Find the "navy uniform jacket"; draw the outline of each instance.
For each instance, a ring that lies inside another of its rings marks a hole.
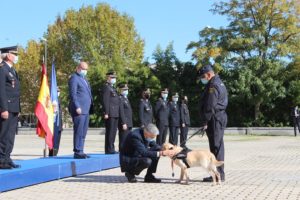
[[[168,119],[169,115],[169,108],[166,101],[165,102],[162,98],[158,98],[160,99],[156,102],[155,108],[155,112],[156,120],[159,124],[167,126],[169,125]]]
[[[146,99],[142,99],[140,100],[139,109],[139,117],[141,126],[145,126],[152,122],[153,117],[153,113],[151,104],[149,100],[147,101]]]
[[[3,61],[0,65],[0,112],[9,111],[7,112],[18,113],[20,112],[20,83],[18,75],[15,70],[10,67],[7,63]]]
[[[76,72],[77,73],[72,74],[70,78],[68,83],[69,89],[69,111],[72,116],[76,116],[77,114],[76,109],[81,108],[81,114],[88,114],[91,112],[92,104],[92,96],[90,87],[88,81],[79,74]]]
[[[222,113],[221,111],[225,111],[226,108],[228,104],[228,97],[227,90],[224,84],[218,75],[215,75],[209,82],[206,86],[203,95],[202,93],[200,109],[201,119],[202,125],[204,125],[209,121],[211,120],[212,116],[216,117],[217,119],[221,117]]]
[[[106,83],[103,88],[102,91],[102,95],[103,99],[102,104],[103,102],[104,115],[106,115],[106,113],[109,117],[118,118],[119,116],[119,110],[120,100],[116,90],[110,83]]]
[[[128,157],[145,157],[154,158],[158,157],[157,152],[161,149],[159,145],[158,145],[154,142],[149,143],[145,138],[144,135],[143,130],[141,127],[130,132],[126,138],[125,142],[124,142],[122,150],[121,149],[121,154]]]
[[[169,101],[169,111],[170,109],[169,120],[170,126],[172,126],[179,127],[180,125],[180,109],[178,103],[175,104],[172,100],[170,103]]]
[[[126,124],[128,128],[129,127],[133,127],[132,116],[132,110],[131,105],[128,99],[129,98],[127,98],[122,95],[119,96],[120,100],[120,122],[122,125]]]
[[[189,110],[186,104],[184,103],[182,103],[180,107],[180,112],[181,116],[180,120],[181,118],[181,124],[190,125],[190,117]]]

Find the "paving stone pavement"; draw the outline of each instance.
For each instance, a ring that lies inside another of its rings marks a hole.
[[[44,183],[28,187],[6,192],[0,194],[0,200],[38,200],[43,199],[52,200],[62,200],[67,199],[78,200],[127,199],[131,200],[138,199],[177,199],[182,199],[186,200],[193,199],[232,199],[243,200],[248,199],[255,200],[276,199],[280,200],[291,199],[300,199],[300,137],[282,136],[256,136],[234,135],[225,135],[225,161],[226,181],[219,186],[213,186],[209,183],[205,183],[201,182],[202,178],[208,175],[202,168],[190,168],[189,173],[191,180],[189,185],[179,184],[174,183],[179,177],[179,169],[175,166],[175,177],[171,177],[171,164],[169,158],[161,158],[159,162],[158,169],[156,177],[162,178],[162,183],[143,183],[144,171],[138,176],[138,183],[128,183],[127,180],[118,168],[103,171]],[[42,156],[43,140],[34,135],[17,135],[15,147],[12,155],[14,159],[29,159]],[[86,141],[86,152],[93,153],[103,153],[104,135],[88,135]],[[195,136],[188,142],[188,146],[193,149],[208,149],[208,142],[206,137]],[[60,155],[72,154],[72,135],[62,135]]]

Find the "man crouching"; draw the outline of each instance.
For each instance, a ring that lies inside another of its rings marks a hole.
[[[155,125],[150,123],[143,128],[139,128],[134,130],[130,132],[122,145],[120,152],[120,159],[121,171],[125,173],[126,178],[127,176],[128,182],[132,183],[137,182],[135,175],[139,175],[142,170],[148,168],[144,181],[151,183],[160,183],[161,179],[155,178],[153,174],[156,170],[158,162],[160,156],[173,156],[174,154],[173,150],[169,150],[161,151],[161,147],[155,143],[156,137],[159,133],[158,129]]]

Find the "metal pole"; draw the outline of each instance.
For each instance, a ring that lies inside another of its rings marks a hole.
[[[45,43],[45,54],[44,58],[45,58],[44,62],[46,70],[47,72],[47,41],[44,37],[43,40]],[[43,156],[46,157],[47,153],[47,147],[46,138],[46,134],[45,137],[45,147],[43,152]]]

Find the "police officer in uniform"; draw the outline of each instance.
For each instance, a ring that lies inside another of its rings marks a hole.
[[[15,69],[14,70],[14,66],[18,61],[17,50],[17,46],[0,49],[2,53],[1,57],[3,60],[0,64],[0,111],[1,115],[0,124],[0,169],[7,169],[20,168],[20,165],[16,164],[11,160],[10,156],[13,149],[15,137],[18,121],[18,117],[20,110],[20,86],[19,77]]]
[[[156,123],[160,133],[157,137],[157,144],[162,145],[164,142],[165,144],[168,129],[169,123],[169,118],[168,120],[169,114],[169,110],[167,98],[168,98],[168,89],[166,88],[161,91],[161,96],[156,103],[155,108]]]
[[[129,89],[127,84],[120,84],[119,88],[120,90],[120,109],[119,128],[119,152],[125,139],[128,134],[132,129],[133,125],[132,114],[132,109],[128,96]]]
[[[186,147],[186,138],[187,140],[188,131],[190,124],[190,116],[188,106],[187,107],[188,100],[187,96],[184,96],[182,99],[180,107],[180,116],[181,114],[180,121],[181,121],[180,126],[180,146],[182,147]]]
[[[218,161],[224,161],[224,143],[223,139],[224,133],[227,123],[227,115],[225,111],[228,103],[228,97],[227,90],[219,75],[215,74],[211,65],[206,65],[200,69],[199,74],[201,78],[201,82],[205,85],[205,89],[202,95],[200,109],[201,123],[206,131],[208,137],[210,150],[215,156]],[[222,181],[225,181],[224,164],[223,166],[216,168],[220,174]],[[212,177],[208,177],[203,179],[204,182],[212,182]]]
[[[153,112],[150,100],[150,97],[151,93],[149,88],[145,90],[144,90],[142,95],[142,99],[140,100],[139,109],[139,113],[140,125],[143,129],[147,124],[152,123],[153,119]]]
[[[293,121],[294,131],[294,135],[297,136],[297,126],[298,128],[299,133],[300,131],[300,115],[299,111],[298,106],[297,106],[293,108],[291,112],[292,119]]]
[[[116,83],[116,79],[117,77],[115,72],[114,71],[110,71],[106,74],[107,76],[107,81],[104,86],[102,90],[103,104],[104,113],[105,125],[106,130],[105,133],[105,153],[108,154],[114,154],[116,153],[114,144],[117,130],[118,126],[119,115],[119,111],[120,99],[114,86]]]
[[[169,108],[170,112],[169,117],[169,129],[170,131],[169,142],[174,145],[177,145],[178,141],[178,137],[180,125],[180,108],[178,103],[178,99],[179,97],[177,92],[176,94],[172,96],[172,101],[169,102]]]

